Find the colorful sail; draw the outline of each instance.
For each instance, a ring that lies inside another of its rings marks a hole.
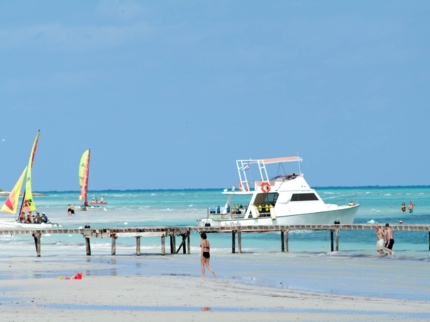
[[[6,212],[14,214],[16,213],[18,202],[20,195],[20,193],[27,167],[26,167],[22,173],[19,179],[10,193],[7,199],[1,209],[2,212]]]
[[[90,157],[90,150],[86,150],[82,155],[79,167],[79,181],[81,189],[79,200],[84,200],[84,205],[88,204],[87,200],[88,186],[89,169]]]
[[[34,160],[37,147],[40,134],[40,130],[39,130],[34,141],[29,160],[27,168],[27,174],[25,190],[23,198],[23,205],[22,203],[20,212],[25,211],[35,211],[36,207],[34,203],[32,194],[31,181],[32,167]]]

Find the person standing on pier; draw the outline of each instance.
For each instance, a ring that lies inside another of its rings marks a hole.
[[[384,249],[391,253],[389,254],[392,255],[395,253],[392,250],[394,243],[394,236],[392,228],[390,227],[388,223],[386,223],[385,228],[385,245]]]
[[[378,224],[374,225],[376,232],[377,241],[376,248],[377,252],[381,254],[379,255],[386,255],[386,254],[384,251],[383,253],[384,241],[383,235],[384,237],[383,231]]]
[[[214,276],[216,276],[215,272],[214,271],[210,265],[210,244],[208,240],[207,239],[206,233],[202,232],[204,233],[201,233],[201,241],[200,245],[201,249],[201,262],[202,276],[200,277],[204,278],[205,276],[205,266],[211,271]]]

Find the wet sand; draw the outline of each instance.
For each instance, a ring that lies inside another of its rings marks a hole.
[[[85,264],[80,261],[63,262],[51,258],[37,260],[22,257],[0,259],[2,269],[1,292],[0,300],[1,306],[0,321],[93,321],[97,320],[108,321],[128,320],[153,321],[163,319],[174,321],[278,321],[294,320],[301,321],[365,321],[385,319],[391,320],[426,321],[430,319],[429,306],[428,302],[315,293],[242,284],[230,279],[209,276],[203,279],[198,276],[173,275],[146,276],[126,275],[116,276],[106,271],[106,276],[89,276],[84,273],[105,268],[103,260],[98,263],[96,258]],[[84,270],[83,280],[65,280],[63,272],[78,272]],[[36,265],[39,272],[51,273],[51,278],[35,274],[32,270]]]

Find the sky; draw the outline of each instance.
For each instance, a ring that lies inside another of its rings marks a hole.
[[[239,181],[235,161],[239,159],[255,159],[297,155],[303,157],[302,170],[308,183],[315,187],[346,186],[383,186],[430,185],[430,151],[429,147],[430,97],[430,2],[426,1],[224,1],[26,1],[0,1],[0,189],[11,190],[28,161],[33,141],[39,128],[41,133],[32,173],[33,191],[58,191],[79,190],[78,169],[81,154],[91,148],[90,183],[91,190],[228,188]]]

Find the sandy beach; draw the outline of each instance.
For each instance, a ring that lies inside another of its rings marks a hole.
[[[199,277],[199,267],[197,266],[193,276],[185,275],[168,275],[161,272],[158,276],[115,275],[116,271],[105,271],[103,276],[87,276],[98,271],[103,272],[107,265],[105,259],[92,257],[91,261],[75,259],[66,260],[18,257],[1,259],[1,274],[0,321],[93,321],[97,320],[114,321],[125,318],[142,321],[154,321],[162,319],[180,321],[284,321],[288,320],[307,321],[367,321],[384,319],[393,320],[423,321],[429,319],[428,302],[369,297],[347,296],[247,285],[225,278],[208,276],[204,279]],[[138,266],[145,274],[142,258],[128,257],[127,261]],[[65,280],[65,273],[72,274],[83,272],[83,280]],[[150,263],[158,263],[160,256],[152,258]]]
[[[113,277],[85,277],[81,280],[37,279],[2,282],[2,307],[0,315],[2,321],[26,321],[30,320],[57,321],[92,321],[96,320],[116,321],[120,318],[138,318],[145,321],[153,321],[161,319],[180,321],[283,321],[292,319],[306,321],[367,321],[381,318],[393,320],[419,320],[422,312],[422,320],[428,320],[428,303],[419,302],[365,298],[280,290],[243,285],[223,279],[170,276],[146,277],[117,276]]]

